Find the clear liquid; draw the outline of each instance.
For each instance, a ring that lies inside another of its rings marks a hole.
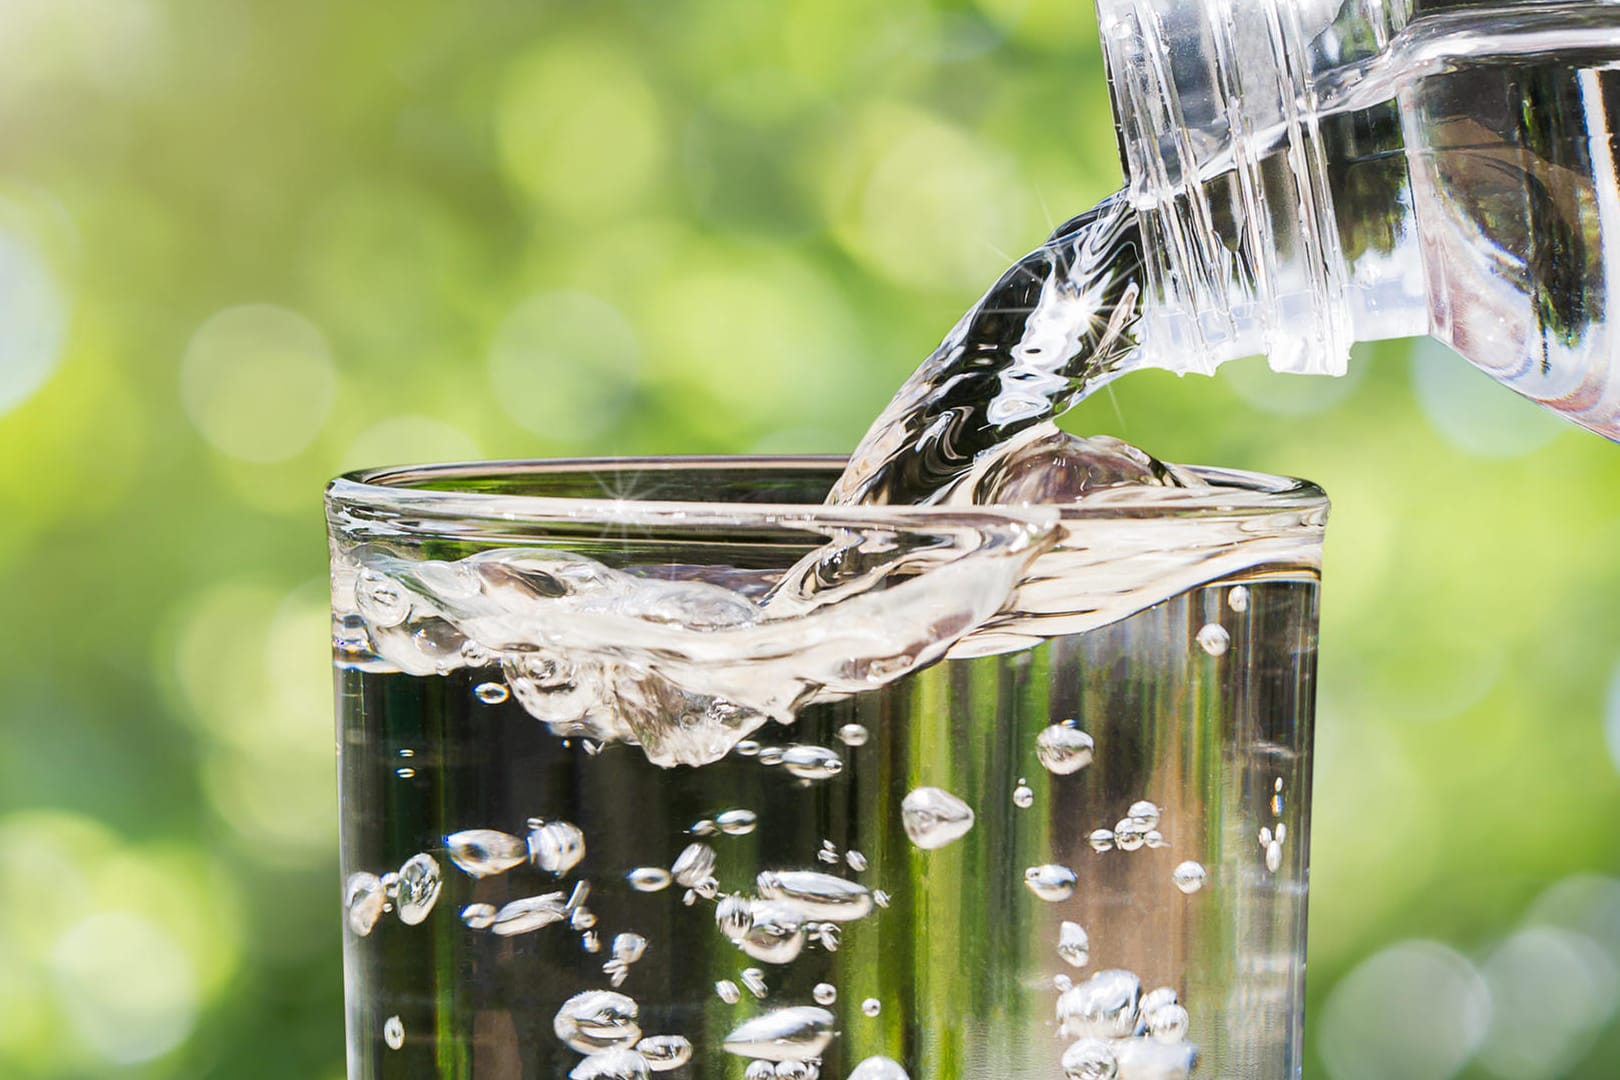
[[[806,707],[791,728],[772,726],[713,765],[660,769],[636,747],[559,739],[499,687],[499,669],[469,667],[430,677],[340,664],[339,699],[344,875],[382,875],[424,854],[443,876],[429,911],[409,888],[413,925],[382,911],[367,934],[345,931],[350,1077],[564,1078],[587,1058],[560,1042],[553,1020],[580,991],[610,989],[614,938],[632,932],[647,942],[617,991],[634,999],[641,1036],[682,1036],[694,1050],[679,1076],[739,1079],[759,1058],[721,1048],[745,1021],[783,1009],[825,1008],[832,1037],[806,1051],[768,1051],[768,1075],[846,1078],[867,1058],[890,1057],[913,1079],[1067,1076],[1064,1055],[1094,1033],[1121,1077],[1286,1076],[1297,1071],[1303,948],[1317,586],[1302,570],[1191,589],[1105,627],[1053,638],[1033,649],[931,665],[869,693]],[[792,962],[774,964],[743,951],[716,922],[719,897],[760,893],[762,871],[811,871],[855,883],[864,903],[811,909]],[[527,860],[476,879],[456,867],[444,838],[474,828],[524,836],[531,817],[576,824],[584,837],[584,857],[559,877]],[[463,924],[463,910],[557,892],[559,905],[587,880],[590,929],[566,916],[511,937]],[[1144,994],[1165,987],[1147,1016],[1135,1002],[1087,1019],[1058,979],[1080,988],[1101,971],[1129,971]],[[920,846],[906,826],[939,840],[962,826],[906,813],[908,793],[939,788],[972,807],[972,826],[936,847]],[[693,843],[713,850],[717,897],[693,896],[663,877]],[[1074,870],[1079,886],[1067,897],[1061,874],[1038,895],[1026,874],[1042,866]],[[860,916],[835,923],[835,950],[819,925],[859,909]],[[1090,762],[1080,765],[1076,731],[1091,736]],[[857,1076],[893,1080],[879,1062]],[[1157,819],[1127,820],[1143,800]]]

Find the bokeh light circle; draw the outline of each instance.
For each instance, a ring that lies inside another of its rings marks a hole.
[[[209,318],[193,334],[181,364],[181,398],[188,415],[204,438],[219,451],[248,462],[267,463],[288,459],[306,448],[323,427],[333,402],[336,380],[331,351],[321,331],[304,317],[284,308],[264,303],[230,307]]]
[[[1468,455],[1494,460],[1521,457],[1542,448],[1571,428],[1571,424],[1504,388],[1441,342],[1426,337],[1413,342],[1411,355],[1412,383],[1419,407],[1431,426],[1448,441]]]
[[[1395,944],[1369,958],[1341,980],[1330,994],[1320,1025],[1319,1043],[1328,1074],[1336,1080],[1448,1080],[1468,1063],[1487,1034],[1492,1015],[1491,997],[1484,979],[1466,958],[1436,941],[1411,940]]]
[[[48,265],[34,246],[18,233],[0,229],[0,338],[0,416],[18,406],[44,385],[61,358],[68,320],[68,305]]]
[[[489,351],[488,372],[493,397],[510,417],[531,433],[558,444],[580,443],[616,424],[633,392],[641,354],[636,335],[624,316],[607,301],[580,291],[553,291],[536,294],[517,305],[498,326]]]
[[[50,958],[56,1002],[83,1043],[108,1062],[132,1064],[157,1058],[183,1042],[195,1025],[198,1006],[197,973],[185,949],[165,929],[134,913],[106,912],[90,916],[68,929],[57,941]]]
[[[1597,1033],[1614,1014],[1620,997],[1620,973],[1611,957],[1595,942],[1584,935],[1555,927],[1535,926],[1520,931],[1502,943],[1483,964],[1483,973],[1490,987],[1494,1008],[1492,1026],[1479,1055],[1482,1065],[1504,1080],[1557,1080],[1584,1057]]]

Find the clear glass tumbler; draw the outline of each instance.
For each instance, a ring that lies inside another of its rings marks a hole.
[[[1013,508],[822,507],[839,461],[795,458],[574,461],[406,468],[354,474],[330,486],[349,1077],[636,1078],[645,1077],[993,1080],[1042,1077],[1295,1077],[1300,1067],[1317,605],[1325,496],[1306,483],[1224,470],[1191,469],[1200,486],[1107,488],[1068,506]]]

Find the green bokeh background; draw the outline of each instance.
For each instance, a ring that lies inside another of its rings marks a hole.
[[[4,0],[0,24],[0,707],[0,1077],[339,1077],[343,1071],[334,795],[320,487],[335,472],[364,464],[465,457],[848,449],[902,378],[1008,260],[1119,183],[1092,13],[1086,0],[484,0],[374,4],[280,0]],[[1620,449],[1546,418],[1432,345],[1367,347],[1345,380],[1287,379],[1246,361],[1213,378],[1136,375],[1075,412],[1069,428],[1118,434],[1166,458],[1306,475],[1335,496],[1325,586],[1307,1077],[1608,1077],[1620,1059],[1615,977],[1620,970]],[[1399,1070],[1376,1055],[1414,1044]]]

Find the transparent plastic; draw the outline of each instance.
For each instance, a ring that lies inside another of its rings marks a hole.
[[[1620,3],[1464,3],[1453,0],[1097,0],[1131,200],[1141,214],[1148,280],[1142,331],[1143,365],[1206,371],[1235,357],[1264,353],[1278,371],[1342,374],[1353,341],[1430,334],[1512,389],[1611,439],[1620,439],[1620,261]]]

